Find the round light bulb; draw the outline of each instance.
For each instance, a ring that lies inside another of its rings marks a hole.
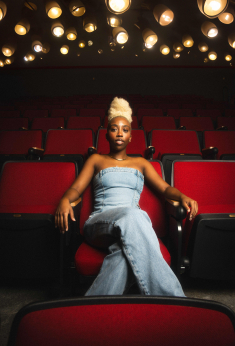
[[[11,64],[11,60],[9,59],[5,59],[5,63],[6,65],[10,65]]]
[[[25,35],[27,32],[26,26],[25,28],[23,25],[19,24],[18,23],[15,27],[15,32],[19,35]]]
[[[145,47],[149,49],[151,49],[153,46],[151,44],[145,43]]]
[[[66,45],[65,45],[61,47],[60,50],[61,54],[65,55],[68,54],[69,50],[69,47]]]
[[[124,32],[120,32],[117,36],[117,42],[120,44],[125,44],[128,40],[128,35]]]
[[[0,62],[0,67],[4,67],[4,63],[1,59]]]
[[[215,60],[217,59],[217,54],[214,52],[209,52],[208,57],[209,59],[214,61]]]
[[[225,56],[225,60],[227,61],[231,61],[232,60],[232,56],[228,54]]]
[[[62,13],[62,11],[60,7],[52,7],[47,13],[47,16],[48,14],[49,18],[54,19],[59,18]]]
[[[53,35],[57,37],[61,37],[64,33],[64,29],[61,27],[55,27],[53,30]]]
[[[125,8],[125,1],[123,0],[110,0],[109,3],[110,8],[115,12],[122,12]]]
[[[218,29],[217,28],[213,28],[208,31],[208,35],[209,37],[213,37],[217,36],[218,32]]]
[[[88,46],[92,46],[93,45],[93,41],[89,40],[88,42]]]
[[[180,57],[180,54],[175,52],[174,54],[173,52],[173,58],[176,59]]]
[[[80,40],[78,44],[80,48],[84,48],[85,46],[85,42],[86,41],[82,40],[81,41]]]
[[[164,55],[165,55],[169,54],[170,50],[170,48],[168,46],[164,45],[163,44],[160,48],[160,52]]]
[[[99,54],[102,54],[103,52],[102,48],[101,50],[100,48],[98,51]]]

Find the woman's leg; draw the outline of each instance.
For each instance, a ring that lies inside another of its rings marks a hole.
[[[107,278],[112,277],[113,269],[115,267],[115,273],[119,273],[126,285],[127,275],[126,276],[127,269],[123,270],[125,262],[125,268],[128,268],[127,261],[130,265],[142,294],[149,295],[184,296],[181,286],[177,278],[171,269],[165,261],[161,253],[157,237],[152,227],[151,222],[147,214],[143,211],[137,208],[115,208],[98,214],[92,217],[88,222],[84,229],[84,233],[90,243],[94,245],[98,245],[99,241],[106,236],[115,238],[120,240],[122,249],[119,253],[117,257],[108,255],[104,261],[100,273],[94,282],[97,290],[92,290],[94,296],[99,291],[98,287],[104,288],[105,282],[109,286],[110,284]],[[108,289],[106,289],[103,294],[111,294],[107,293]],[[120,263],[116,267],[114,263]],[[115,294],[122,294],[121,292]]]

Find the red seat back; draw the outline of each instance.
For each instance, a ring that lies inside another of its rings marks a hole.
[[[13,118],[20,117],[20,111],[18,110],[0,110],[0,118]]]
[[[76,109],[71,109],[67,108],[69,109],[52,109],[51,113],[51,117],[64,117],[62,118],[66,119],[71,116],[76,116]]]
[[[193,113],[191,109],[167,109],[167,114],[168,116],[172,116],[176,119],[179,119],[180,116],[193,116]]]
[[[29,125],[28,124],[28,118],[2,118],[0,122],[0,130],[18,130],[24,127],[24,128],[28,129]]]
[[[24,111],[23,116],[24,117],[28,118],[31,121],[33,118],[40,117],[44,118],[48,117],[48,110],[41,110],[35,109],[37,110],[29,109]]]
[[[220,110],[218,109],[197,109],[196,112],[196,116],[204,117],[208,116],[212,118],[214,120],[216,120],[218,116],[221,116],[222,114]]]
[[[88,148],[94,146],[93,139],[93,131],[90,129],[85,129],[81,130],[49,130],[47,133],[45,150],[44,155],[50,155],[54,154],[58,155],[75,154],[80,154],[86,157],[88,150]]]
[[[52,118],[47,117],[49,118],[34,118],[31,127],[31,129],[40,129],[44,132],[46,132],[50,129],[57,129],[61,127],[65,128],[64,127],[64,118],[62,117],[56,117]]]
[[[8,155],[13,154],[18,154],[27,155],[28,153],[28,149],[32,147],[37,147],[41,148],[42,146],[42,131],[38,130],[33,130],[29,131],[1,131],[0,134],[0,154]]]
[[[144,129],[146,132],[150,132],[153,129],[176,129],[176,126],[174,118],[170,116],[169,117],[161,116],[156,117],[150,116],[143,116],[142,121],[142,125]]]
[[[101,121],[100,117],[96,116],[92,117],[79,116],[77,117],[69,117],[68,120],[66,129],[81,129],[90,128],[96,133],[101,125]]]
[[[185,126],[187,131],[188,130],[202,131],[207,130],[214,130],[214,126],[211,117],[180,117],[180,126]]]
[[[217,147],[219,151],[218,152],[217,156],[218,160],[223,154],[234,154],[235,156],[235,131],[205,131],[204,134],[204,144],[205,148],[212,147]]]
[[[99,116],[101,119],[102,120],[104,119],[106,112],[106,110],[104,109],[99,109],[95,108],[87,109],[83,108],[85,109],[81,109],[79,115],[82,116]]]
[[[218,117],[217,120],[217,126],[218,128],[224,126],[226,126],[228,130],[235,130],[235,117]]]
[[[163,154],[197,154],[201,155],[199,143],[196,131],[168,130],[152,130],[150,140],[150,145],[155,146],[155,153],[153,156],[154,159],[161,159]]]
[[[149,108],[139,108],[137,111],[137,117],[140,122],[143,116],[163,116],[163,112],[162,109],[151,108],[147,109]]]

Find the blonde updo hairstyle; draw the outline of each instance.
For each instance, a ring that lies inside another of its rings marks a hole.
[[[132,119],[132,110],[129,104],[125,99],[121,98],[115,97],[111,103],[108,112],[108,129],[110,123],[113,118],[121,116],[122,117],[126,118],[131,125]]]

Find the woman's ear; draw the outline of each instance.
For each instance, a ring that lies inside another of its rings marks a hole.
[[[132,136],[130,136],[129,141],[130,142],[131,142]]]

